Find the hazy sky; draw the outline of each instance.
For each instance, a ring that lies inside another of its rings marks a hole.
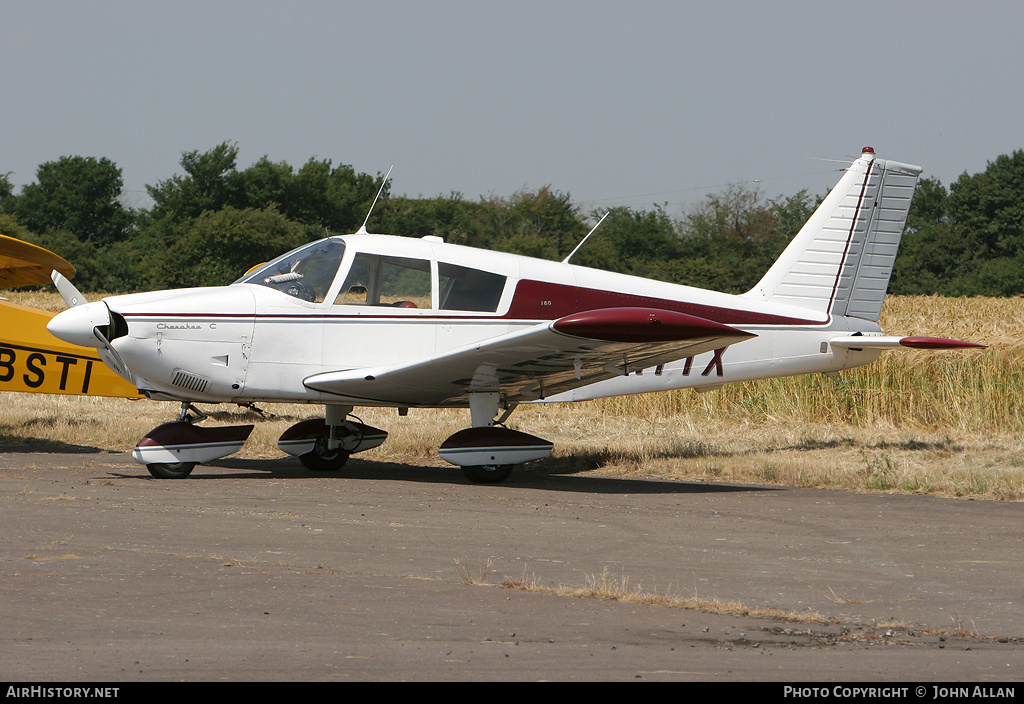
[[[757,180],[763,194],[822,193],[833,184],[844,161],[872,145],[880,157],[917,164],[947,185],[963,172],[979,172],[995,157],[1024,147],[1024,2],[863,1],[853,2],[596,0],[238,1],[1,0],[0,5],[0,167],[18,186],[34,181],[37,166],[65,155],[107,157],[123,169],[128,204],[148,205],[144,187],[179,173],[181,153],[237,142],[241,169],[263,156],[298,167],[314,156],[375,174],[393,165],[392,188],[395,194],[432,196],[455,191],[473,199],[550,185],[590,210],[621,204],[637,208],[668,202],[671,214],[710,191]]]

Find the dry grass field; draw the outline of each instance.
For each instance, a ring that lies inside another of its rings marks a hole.
[[[881,323],[890,334],[931,335],[983,342],[989,349],[957,352],[888,351],[873,365],[844,373],[839,380],[818,375],[735,384],[707,394],[684,391],[626,397],[577,404],[521,406],[506,424],[554,441],[553,457],[527,465],[525,471],[596,474],[666,479],[835,488],[844,490],[928,493],[946,496],[1007,500],[1024,500],[1024,424],[1019,411],[1024,394],[1020,373],[1024,359],[1024,312],[1021,299],[888,297]],[[177,406],[169,403],[7,393],[0,405],[0,446],[35,444],[44,449],[83,447],[128,451],[150,429],[177,416]],[[358,458],[442,465],[435,452],[445,437],[468,424],[468,412],[412,409],[405,418],[388,409],[357,409],[356,414],[365,422],[390,431],[388,442]],[[321,414],[317,406],[266,404],[266,418],[235,406],[205,407],[214,423],[256,422],[257,428],[239,457],[280,457],[275,440],[291,423]],[[64,306],[54,292],[4,293],[15,302],[59,311]]]

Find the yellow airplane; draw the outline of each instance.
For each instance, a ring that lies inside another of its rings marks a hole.
[[[0,299],[0,391],[9,391],[130,398],[142,398],[136,388],[115,374],[100,359],[95,348],[82,347],[61,341],[48,332],[45,325],[57,314]],[[64,259],[44,248],[0,234],[0,288],[51,284],[50,272],[55,269],[70,279],[76,269]]]

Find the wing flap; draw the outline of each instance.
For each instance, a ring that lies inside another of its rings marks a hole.
[[[342,370],[310,376],[303,382],[308,388],[334,394],[356,403],[369,402],[415,406],[466,406],[470,393],[499,392],[506,403],[535,400],[617,376],[706,352],[754,337],[752,333],[679,312],[642,308],[612,308],[578,313],[408,364],[389,367]]]

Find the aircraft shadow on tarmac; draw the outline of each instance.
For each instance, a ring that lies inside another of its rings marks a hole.
[[[185,481],[204,481],[222,479],[290,479],[329,478],[380,481],[406,481],[440,484],[470,484],[457,468],[352,459],[346,466],[336,472],[314,472],[305,468],[293,457],[268,459],[223,458],[197,467]],[[734,492],[783,490],[783,487],[750,486],[596,476],[586,473],[598,465],[573,470],[555,469],[551,461],[542,461],[518,467],[508,480],[494,488],[507,486],[557,491],[608,494],[650,494]],[[17,444],[0,445],[0,453],[87,454],[117,456],[129,459],[129,454],[92,446],[71,444],[47,439],[17,437]],[[142,465],[135,465],[138,471],[110,471],[114,476],[159,481],[174,481],[153,479]]]
[[[335,478],[340,480],[405,481],[440,484],[463,484],[479,487],[465,479],[456,467],[440,467],[353,459],[340,470],[331,472],[312,472],[292,458],[260,459],[224,458],[205,465],[197,466],[185,481],[205,481],[221,479],[282,479]],[[591,476],[576,474],[554,474],[525,466],[517,468],[509,479],[493,488],[498,491],[503,487],[533,488],[557,491],[609,494],[651,494],[736,492],[782,490],[779,487],[746,486],[674,481]],[[148,473],[140,466],[138,475],[116,474],[150,479]]]
[[[93,454],[120,454],[119,452],[93,446],[72,444],[45,438],[14,436],[0,434],[0,453],[18,454],[23,453],[35,454],[40,453]],[[13,444],[3,444],[9,442]]]

